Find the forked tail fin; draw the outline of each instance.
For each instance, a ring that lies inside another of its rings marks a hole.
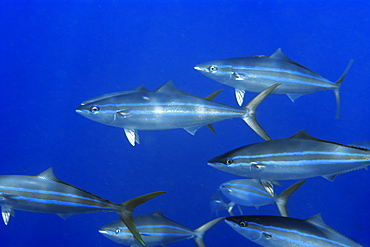
[[[287,202],[289,198],[306,180],[302,180],[292,185],[280,194],[275,196],[275,201],[279,210],[280,214],[284,217],[288,217],[288,213],[286,207]]]
[[[354,61],[354,59],[351,59],[348,64],[346,68],[339,79],[335,82],[337,84],[337,88],[333,90],[335,91],[334,92],[336,100],[336,119],[339,119],[340,115],[340,97],[339,92],[341,85],[342,82],[346,76]]]
[[[221,218],[217,218],[211,221],[206,223],[195,230],[194,229],[195,237],[194,235],[194,240],[198,247],[205,247],[205,245],[203,239],[204,235],[206,232],[207,231],[215,225],[220,221],[226,218],[224,217],[219,217]]]
[[[146,245],[142,239],[140,234],[135,225],[132,218],[132,213],[135,208],[139,205],[145,202],[166,192],[161,191],[159,192],[155,192],[134,198],[120,204],[117,205],[121,207],[121,209],[116,213],[118,214],[120,218],[128,228],[130,231],[139,242],[144,246],[146,246]]]
[[[246,110],[246,114],[245,115],[242,119],[260,136],[265,140],[271,140],[271,139],[259,124],[256,119],[255,115],[256,111],[256,109],[261,102],[277,87],[282,83],[278,83],[271,86],[260,93],[243,108],[242,109]]]

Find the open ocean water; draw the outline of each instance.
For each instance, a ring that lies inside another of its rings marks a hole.
[[[139,131],[142,144],[132,147],[121,129],[99,124],[76,114],[75,109],[82,101],[105,93],[134,89],[142,84],[152,91],[170,79],[182,90],[191,94],[204,97],[221,88],[226,89],[214,100],[237,107],[233,88],[217,83],[192,68],[196,64],[223,58],[259,55],[269,55],[279,48],[292,59],[333,81],[339,78],[351,58],[355,61],[341,87],[341,119],[335,119],[335,99],[332,90],[302,96],[293,103],[284,95],[269,95],[257,110],[257,120],[273,139],[289,137],[302,128],[316,138],[348,144],[359,141],[370,141],[370,1],[192,1],[76,1],[18,0],[0,2],[0,23],[1,137],[0,174],[37,175],[51,166],[59,179],[112,201],[118,203],[146,193],[163,190],[169,192],[139,206],[133,215],[147,214],[160,210],[169,218],[187,227],[193,229],[218,216],[210,210],[209,201],[221,183],[238,178],[207,166],[208,159],[237,147],[263,141],[240,119],[228,120],[214,124],[216,136],[206,127],[200,128],[194,137],[181,129],[161,131]],[[320,177],[309,179],[290,199],[287,206],[291,217],[304,219],[320,213],[327,224],[339,232],[365,246],[370,246],[370,182],[370,172],[363,169],[340,175],[332,182]],[[56,215],[16,211],[16,217],[12,217],[8,226],[0,223],[0,246],[120,246],[97,232],[100,227],[118,219],[116,213],[101,213],[74,215],[64,220]],[[205,245],[213,247],[257,246],[237,233],[222,221],[205,234]],[[245,214],[279,215],[275,204],[258,208],[242,208]],[[195,246],[193,240],[185,240],[169,246]],[[276,186],[278,193],[296,181],[282,181],[283,187]],[[246,103],[257,94],[246,93]],[[218,215],[227,216],[225,210]]]

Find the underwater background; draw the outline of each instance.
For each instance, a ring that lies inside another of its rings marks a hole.
[[[227,120],[214,124],[216,136],[206,127],[200,128],[194,137],[181,129],[161,131],[139,131],[142,144],[132,147],[121,129],[99,124],[76,114],[75,109],[83,101],[101,94],[134,89],[143,84],[152,91],[171,79],[182,91],[203,97],[221,88],[225,89],[214,101],[237,107],[233,88],[215,82],[193,69],[196,64],[224,58],[243,56],[269,55],[279,48],[290,58],[335,82],[340,76],[351,58],[355,61],[341,87],[341,119],[335,119],[335,99],[332,90],[302,96],[293,103],[284,95],[269,95],[257,110],[257,120],[273,139],[290,137],[302,128],[316,138],[347,144],[360,141],[370,141],[370,1],[227,1],[159,1],[81,1],[17,0],[0,2],[0,24],[1,132],[0,175],[37,175],[51,166],[59,179],[114,202],[119,203],[146,193],[163,190],[169,192],[139,206],[133,215],[147,214],[160,210],[167,217],[193,230],[218,215],[210,209],[210,200],[221,183],[240,177],[224,173],[207,166],[208,159],[232,149],[263,140],[240,119]],[[370,190],[370,172],[363,169],[340,175],[332,182],[320,177],[310,179],[292,195],[287,205],[291,217],[306,219],[320,212],[326,224],[364,246],[370,246]],[[118,219],[115,213],[101,213],[74,215],[64,220],[56,215],[16,211],[16,217],[12,217],[8,226],[0,223],[0,246],[120,246],[97,232],[100,227]],[[204,235],[206,246],[258,246],[237,233],[222,221]],[[279,215],[276,206],[272,204],[258,208],[242,208],[245,214]],[[283,187],[275,186],[278,194],[296,181],[281,181]],[[185,240],[169,246],[195,246],[194,240]],[[256,94],[246,92],[245,98],[248,103]],[[226,211],[219,211],[218,216],[227,216]]]

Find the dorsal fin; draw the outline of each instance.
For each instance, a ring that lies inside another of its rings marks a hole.
[[[47,180],[56,182],[60,182],[65,183],[60,180],[54,175],[52,167],[50,167],[50,168],[43,172],[37,175],[37,177]]]
[[[290,139],[301,139],[312,140],[316,140],[315,138],[311,136],[303,129],[299,131],[293,135]]]
[[[152,213],[153,216],[164,217],[161,211],[162,210],[158,210]]]
[[[343,144],[336,142],[324,140],[319,139],[311,136],[303,129],[293,135],[290,139],[299,139],[312,140],[320,142],[328,143],[341,146],[343,147],[352,148],[359,150],[366,151],[370,151],[369,149],[363,147],[348,145]],[[328,178],[330,180],[335,178],[336,174],[333,178],[331,174]]]
[[[143,92],[147,92],[151,91],[149,90],[143,85],[142,85],[138,87],[133,91]]]
[[[210,100],[210,101],[214,99],[220,92],[224,90],[225,89],[221,89],[217,91],[216,91],[209,95],[205,97],[206,100]]]
[[[269,56],[267,57],[271,58],[281,60],[298,66],[302,68],[310,71],[314,73],[316,73],[315,72],[300,64],[294,61],[284,54],[281,50],[281,48],[278,48],[276,51]]]
[[[184,95],[191,95],[189,94],[184,92],[176,87],[176,86],[171,79],[169,81],[165,83],[156,90],[156,92],[163,92],[179,94]]]
[[[330,228],[323,220],[322,218],[321,213],[319,213],[305,220],[308,222],[321,228]]]
[[[59,179],[54,175],[52,167],[50,167],[50,168],[43,172],[37,175],[36,177],[47,180],[52,181],[63,184],[69,186],[86,193],[99,199],[107,203],[112,203],[110,201],[95,195],[92,193],[79,188],[62,181]],[[71,214],[66,214],[65,217],[66,217],[69,215],[75,214],[73,213]],[[59,215],[63,218],[63,214]]]

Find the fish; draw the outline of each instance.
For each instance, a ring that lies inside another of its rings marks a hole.
[[[49,213],[56,214],[63,218],[76,214],[99,212],[116,212],[122,221],[130,230],[141,245],[145,245],[132,220],[132,211],[139,205],[151,199],[164,193],[163,191],[150,193],[142,196],[137,197],[119,204],[116,204],[95,195],[91,193],[59,180],[54,174],[52,167],[36,176],[14,175],[0,175],[0,203],[4,224],[8,225],[11,216],[15,216],[14,209],[24,211],[42,213]]]
[[[204,63],[196,65],[194,68],[206,76],[218,82],[235,88],[235,93],[238,104],[243,105],[245,91],[259,93],[270,86],[279,83],[283,83],[271,93],[273,94],[286,94],[293,102],[300,96],[320,91],[333,90],[336,100],[337,107],[336,114],[336,118],[339,118],[340,112],[340,98],[339,91],[342,83],[354,61],[355,60],[351,59],[341,77],[335,82],[333,82],[294,61],[285,55],[280,48],[269,56],[262,55],[247,57],[239,57],[223,59]]]
[[[220,190],[217,190],[216,194],[214,194],[209,202],[211,210],[217,214],[218,216],[218,211],[225,210],[227,210],[230,215],[233,216],[234,216],[233,209],[235,205],[236,205],[239,211],[240,215],[243,214],[242,210],[240,206],[231,201],[228,203],[225,202],[222,197]]]
[[[219,188],[223,195],[227,198],[234,203],[228,211],[232,211],[232,208],[235,204],[249,207],[253,206],[257,208],[260,206],[271,204],[276,204],[278,208],[279,212],[281,216],[288,217],[288,213],[286,208],[286,204],[289,197],[306,181],[304,180],[296,183],[291,186],[282,192],[280,195],[267,191],[261,181],[257,179],[235,179],[221,184]]]
[[[220,91],[220,90],[204,98],[201,98],[184,92],[177,88],[172,81],[168,81],[156,90],[151,91],[142,86],[134,90],[105,94],[83,102],[76,110],[76,112],[87,118],[100,123],[121,128],[123,128],[126,135],[131,145],[135,147],[135,143],[140,143],[138,132],[137,130],[164,130],[182,128],[186,130],[190,134],[194,135],[199,128],[206,125],[214,132],[214,130],[211,124],[222,120],[240,117],[259,135],[266,140],[271,139],[258,123],[255,117],[256,108],[279,84],[273,85],[262,92],[258,95],[247,105],[241,109],[212,101],[212,100]]]
[[[198,247],[205,247],[203,239],[204,234],[217,223],[226,217],[220,217],[206,223],[195,230],[194,231],[179,224],[165,217],[159,210],[153,213],[146,215],[134,216],[133,220],[139,232],[147,246],[153,246],[160,245],[165,246],[168,244],[186,239],[193,238]],[[128,245],[132,247],[137,247],[141,245],[133,236],[124,224],[120,221],[114,221],[102,227],[99,232],[108,238],[120,244]]]
[[[246,238],[264,247],[284,247],[282,246],[291,247],[337,247],[360,247],[361,245],[346,237],[334,230],[323,221],[320,213],[314,216],[304,220],[294,218],[275,216],[254,215],[250,216],[237,216],[225,218],[225,221],[231,228]]]
[[[370,161],[370,151],[369,149],[346,145],[329,141],[320,140],[309,135],[304,129],[296,133],[291,137],[252,144],[238,148],[220,155],[209,160],[208,165],[219,170],[236,175],[246,177],[270,181],[305,179],[320,176],[332,181],[337,175],[356,170],[369,167]]]

